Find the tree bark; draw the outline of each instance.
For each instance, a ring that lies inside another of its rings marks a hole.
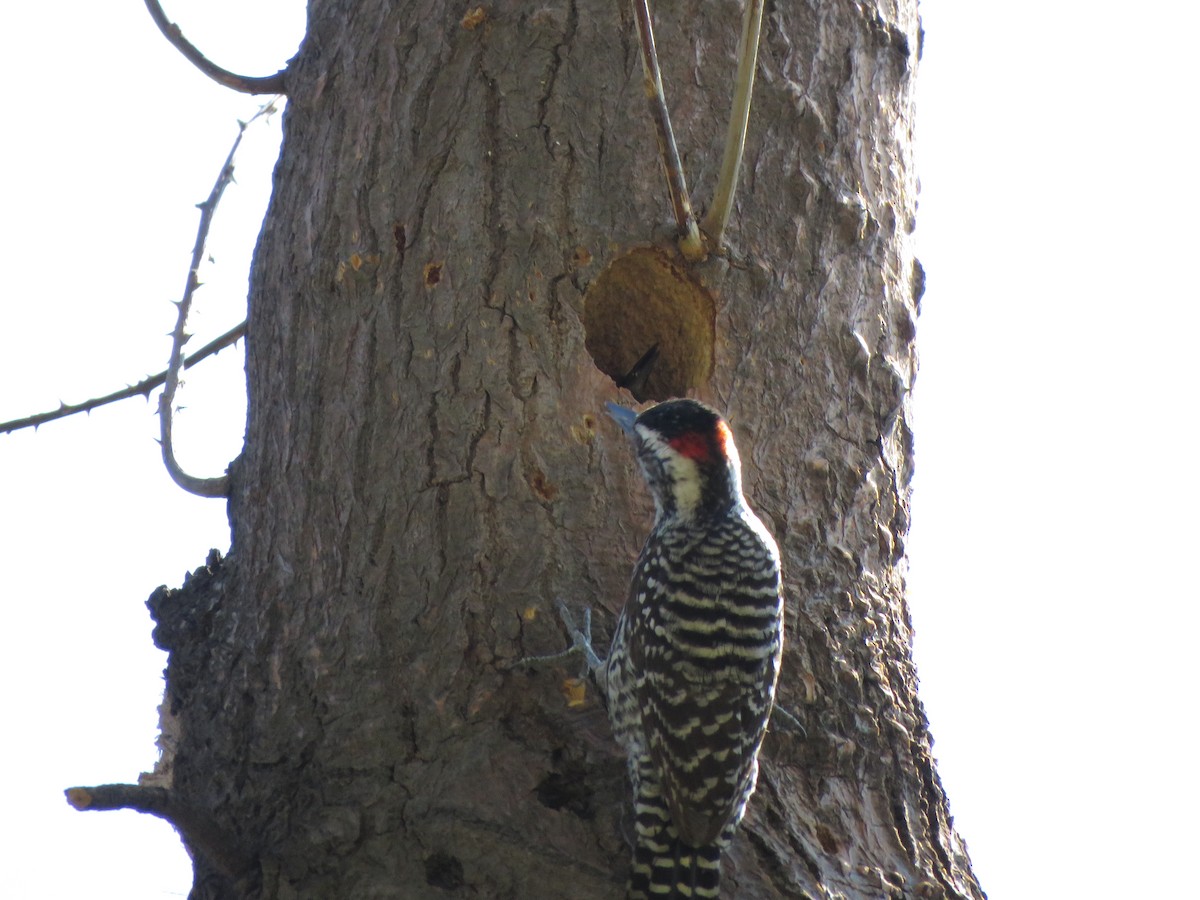
[[[247,350],[249,409],[245,450],[232,469],[232,549],[179,590],[155,595],[156,639],[170,651],[160,783],[179,806],[201,813],[211,840],[195,847],[195,898],[621,897],[628,866],[630,817],[624,770],[593,692],[576,706],[576,661],[531,668],[520,660],[567,646],[552,602],[593,606],[602,646],[652,514],[625,438],[601,414],[604,400],[629,400],[612,381],[655,341],[664,348],[648,396],[689,392],[726,412],[741,447],[748,495],[783,549],[788,637],[779,701],[804,727],[775,726],[765,742],[759,789],[723,870],[727,897],[982,898],[936,774],[911,658],[903,569],[913,448],[908,416],[921,271],[912,254],[916,185],[911,140],[919,29],[915,0],[768,6],[741,194],[729,232],[730,255],[690,269],[666,249],[668,210],[627,6],[497,2],[464,19],[470,7],[429,1],[310,0],[308,34],[289,71],[284,145],[252,275]],[[695,199],[711,196],[720,161],[742,10],[735,4],[664,0],[654,8],[668,100]],[[681,284],[678,294],[646,287],[659,277]]]

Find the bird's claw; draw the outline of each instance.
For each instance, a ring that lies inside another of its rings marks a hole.
[[[574,615],[563,600],[556,600],[556,606],[562,621],[572,639],[572,645],[565,651],[550,655],[527,657],[519,661],[524,664],[551,662],[565,659],[577,653],[583,653],[584,665],[579,677],[583,678],[600,669],[605,662],[596,654],[591,641],[591,607],[584,607],[582,627],[576,623]]]
[[[572,647],[566,653],[582,652],[584,656],[585,666],[579,677],[584,677],[600,668],[604,661],[598,657],[592,645],[591,636],[591,610],[589,605],[584,607],[582,628],[576,625],[573,614],[563,600],[557,600],[556,604],[560,617],[572,638]]]

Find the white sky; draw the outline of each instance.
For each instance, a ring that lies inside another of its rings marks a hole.
[[[917,237],[930,281],[918,330],[922,365],[916,397],[918,465],[910,581],[921,685],[952,810],[991,899],[1182,897],[1200,834],[1192,814],[1200,799],[1193,756],[1197,614],[1194,451],[1198,374],[1188,347],[1200,328],[1200,290],[1189,276],[1197,261],[1195,64],[1200,12],[1179,3],[1091,4],[925,0],[926,54],[920,70],[919,159],[923,189]],[[187,496],[170,483],[159,462],[153,406],[137,400],[0,440],[0,597],[4,602],[0,688],[6,723],[0,763],[9,781],[0,851],[0,896],[42,898],[187,896],[191,867],[168,825],[133,813],[76,814],[61,798],[64,787],[130,780],[152,765],[164,654],[153,648],[144,600],[158,583],[177,586],[211,546],[228,547],[224,503]],[[6,9],[0,68],[8,116],[0,221],[0,420],[80,400],[162,369],[202,200],[236,131],[258,104],[203,79],[158,35],[142,5],[66,1],[50,15],[32,3]],[[279,121],[251,130],[212,235],[210,266],[193,321],[193,350],[242,319],[247,265],[265,202]],[[174,1],[167,10],[216,61],[247,74],[270,74],[293,53],[303,29],[303,2]],[[196,475],[218,475],[242,442],[244,394],[241,350],[227,351],[190,373],[177,426],[181,458]]]

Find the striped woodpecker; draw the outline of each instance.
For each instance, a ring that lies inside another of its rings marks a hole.
[[[629,436],[656,505],[655,522],[634,569],[628,598],[619,618],[608,657],[601,661],[587,644],[589,636],[568,624],[578,645],[583,645],[606,703],[615,736],[626,752],[634,799],[635,848],[628,890],[629,898],[719,897],[720,855],[729,844],[756,786],[759,751],[773,706],[782,650],[783,605],[777,544],[743,497],[739,456],[728,424],[711,408],[689,398],[663,402],[640,413],[609,403],[610,414]]]

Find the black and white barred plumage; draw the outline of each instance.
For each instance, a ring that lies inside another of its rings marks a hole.
[[[610,413],[629,434],[656,504],[656,522],[639,558],[609,654],[596,673],[606,699],[614,733],[627,753],[634,796],[636,842],[628,897],[719,897],[720,857],[743,816],[757,779],[757,757],[772,708],[782,649],[782,602],[777,546],[742,495],[739,458],[729,428],[718,414],[699,402],[684,399],[664,402],[639,414],[611,404]]]

